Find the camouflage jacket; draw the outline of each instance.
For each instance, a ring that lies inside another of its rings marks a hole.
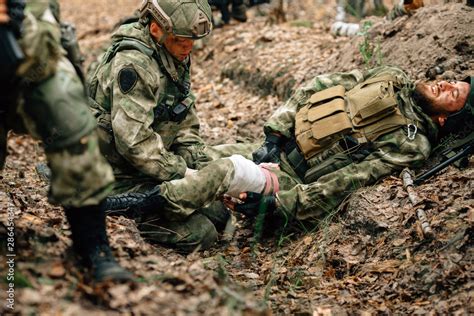
[[[59,16],[55,9],[59,6],[57,0],[42,1],[36,0],[30,0],[26,2],[25,13],[25,19],[23,22],[22,36],[19,42],[22,49],[25,55],[25,59],[19,67],[16,75],[28,84],[36,84],[52,76],[55,72],[59,60],[65,53],[61,45],[61,33],[59,25]]]
[[[436,139],[438,130],[435,124],[415,103],[411,96],[414,84],[403,71],[394,67],[380,67],[367,71],[355,70],[348,73],[338,73],[318,76],[306,87],[298,90],[288,101],[273,114],[265,126],[265,133],[278,132],[291,139],[294,132],[295,115],[297,110],[306,103],[307,99],[314,93],[329,87],[340,84],[349,90],[359,83],[376,75],[390,74],[396,76],[402,87],[397,93],[398,104],[401,111],[418,130],[413,140],[408,139],[407,127],[403,127],[390,133],[383,135],[373,142],[373,151],[360,162],[354,162],[340,169],[322,176],[316,182],[298,185],[291,190],[279,192],[277,197],[282,210],[301,219],[320,218],[335,207],[355,189],[372,184],[382,177],[400,171],[405,167],[419,167],[428,157],[431,151],[431,145]]]
[[[409,14],[402,4],[395,4],[393,8],[387,13],[386,18],[390,21],[402,16]]]
[[[204,151],[204,144],[199,134],[199,124],[194,104],[195,97],[190,90],[190,59],[182,63],[175,60],[165,49],[158,46],[152,40],[148,27],[136,22],[121,26],[113,36],[111,46],[105,54],[94,74],[87,83],[93,112],[97,119],[105,154],[114,168],[117,177],[151,177],[159,181],[165,181],[183,177],[187,168],[198,168],[199,164],[209,160]],[[180,121],[170,120],[169,114],[178,104],[184,104],[188,109]]]

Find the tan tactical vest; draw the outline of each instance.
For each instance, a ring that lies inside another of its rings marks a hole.
[[[361,144],[376,140],[380,136],[395,130],[407,124],[407,120],[402,114],[398,107],[397,99],[395,93],[395,88],[398,84],[397,79],[390,75],[384,75],[366,80],[347,92],[342,85],[335,86],[313,94],[305,105],[296,113],[295,130],[296,141],[306,160],[310,159],[347,135],[354,137]]]

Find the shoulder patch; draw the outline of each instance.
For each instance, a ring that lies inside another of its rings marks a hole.
[[[136,84],[138,80],[138,75],[135,69],[130,67],[125,68],[121,69],[118,75],[118,79],[119,87],[122,93],[125,94],[129,93],[134,87]]]

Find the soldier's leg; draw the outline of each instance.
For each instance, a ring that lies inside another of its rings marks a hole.
[[[188,216],[197,209],[221,197],[226,194],[236,197],[242,192],[250,191],[251,192],[263,193],[269,186],[273,190],[275,185],[267,182],[274,182],[255,163],[240,156],[234,156],[211,162],[208,166],[191,175],[184,178],[162,183],[159,187],[159,193],[162,203],[160,208],[166,210],[170,219],[177,219],[183,216]],[[269,169],[277,176],[279,185],[281,190],[287,190],[299,183],[297,179],[283,170],[273,169]]]
[[[210,3],[208,4],[215,6],[221,13],[222,21],[224,24],[228,24],[230,21],[230,13],[228,8],[229,4],[229,0],[213,0],[208,2]]]
[[[239,193],[248,191],[261,193],[268,188],[275,190],[276,186],[274,179],[270,180],[272,185],[268,186],[269,179],[257,164],[240,156],[233,156],[212,162],[206,167],[191,175],[181,179],[165,182],[158,186],[147,189],[143,187],[144,193],[127,194],[110,197],[107,200],[106,207],[111,210],[118,209],[129,209],[128,213],[136,212],[143,217],[141,229],[152,238],[163,243],[180,243],[186,248],[187,232],[199,230],[200,221],[194,218],[195,214],[200,214],[196,210],[227,194],[237,197]],[[279,185],[282,190],[288,190],[300,182],[292,175],[280,169],[271,171],[277,176]],[[179,233],[172,236],[166,232],[166,226],[178,225],[187,220],[195,220],[195,228],[181,226]],[[188,244],[192,246],[193,242]]]
[[[73,241],[75,250],[92,270],[94,279],[99,282],[107,279],[118,280],[129,280],[132,276],[117,264],[112,254],[108,241],[105,228],[105,214],[100,204],[110,191],[114,179],[112,170],[100,153],[97,138],[95,134],[95,122],[88,110],[82,84],[73,67],[66,59],[61,58],[54,75],[38,84],[33,84],[26,89],[24,95],[24,104],[19,108],[19,112],[24,119],[25,125],[33,135],[37,136],[43,141],[52,175],[50,190],[50,201],[62,205],[65,209],[66,215],[71,227]]]
[[[260,147],[262,143],[237,143],[233,144],[226,144],[211,146],[206,146],[205,152],[212,160],[216,160],[222,158],[229,157],[233,155],[240,155],[248,159],[252,160],[252,153]]]
[[[8,131],[6,125],[6,119],[5,121],[6,114],[5,114],[0,111],[0,170],[2,170],[4,166],[7,153],[7,133]]]
[[[227,221],[230,217],[230,213],[224,214],[217,220],[208,214],[204,214],[200,211],[196,211],[187,216],[183,215],[177,219],[169,220],[170,216],[166,215],[167,210],[157,209],[157,211],[146,214],[122,212],[123,211],[108,211],[109,216],[117,216],[124,215],[134,219],[143,237],[148,241],[175,248],[179,251],[184,252],[191,252],[197,249],[203,250],[208,248],[218,240],[218,232],[217,227],[221,228],[219,221]],[[120,179],[116,181],[113,192],[120,196],[137,193],[139,194],[151,191],[158,185],[152,178],[146,179]]]
[[[158,196],[162,202],[153,205],[147,212],[134,214],[139,228],[144,237],[151,241],[174,247],[183,252],[188,252],[198,249],[206,249],[216,242],[218,237],[216,226],[225,224],[231,215],[228,210],[211,204],[208,209],[200,210],[204,205],[208,205],[224,194],[228,190],[233,174],[233,163],[228,159],[221,159],[216,162],[212,162],[192,176],[162,184],[158,187],[161,191]],[[130,192],[149,192],[157,186],[149,183],[139,185],[138,187],[130,188]],[[122,185],[118,184],[123,188],[128,185]],[[216,214],[219,210],[223,214]]]
[[[232,17],[237,20],[241,22],[245,22],[247,21],[246,6],[243,0],[232,0]]]

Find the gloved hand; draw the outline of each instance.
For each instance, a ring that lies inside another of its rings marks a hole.
[[[22,24],[25,16],[24,11],[26,5],[25,0],[7,0],[6,3],[8,7],[8,12],[2,11],[8,14],[9,20],[3,22],[9,22],[9,25],[15,36],[18,38],[20,37],[21,33]],[[1,2],[5,3],[5,1],[0,1]]]
[[[253,153],[252,152],[253,161],[257,164],[261,164],[259,163],[265,162],[280,163],[280,155],[281,151],[280,147],[283,141],[282,135],[276,134],[269,134],[266,138],[264,144]]]
[[[264,195],[259,193],[251,192],[244,192],[240,197],[244,202],[243,204],[239,204],[235,206],[234,210],[247,216],[251,217],[255,217],[260,212],[265,212],[266,214],[271,213],[276,209],[276,200],[274,195]]]

